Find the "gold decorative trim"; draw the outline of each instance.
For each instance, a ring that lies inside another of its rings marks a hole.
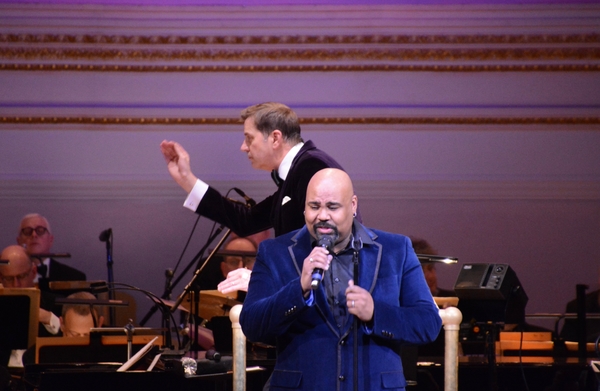
[[[531,35],[362,35],[326,35],[288,36],[284,35],[246,36],[181,36],[169,35],[157,36],[70,34],[0,34],[0,43],[21,44],[91,44],[114,45],[304,45],[308,44],[317,45],[343,44],[347,45],[374,44],[384,45],[393,44],[463,44],[467,45],[474,44],[587,44],[600,43],[600,34]]]
[[[398,125],[596,125],[600,124],[600,117],[515,117],[511,118],[493,117],[462,117],[458,118],[448,117],[433,118],[421,117],[364,117],[360,118],[344,117],[327,118],[317,117],[300,119],[303,125],[313,124],[334,125],[371,125],[375,124]],[[11,117],[5,116],[0,118],[0,124],[65,124],[94,125],[223,125],[242,124],[241,120],[236,118],[119,118],[113,117],[109,118],[83,117]]]
[[[380,72],[415,72],[419,71],[426,72],[579,72],[600,71],[600,64],[544,64],[526,65],[522,64],[468,65],[439,64],[435,65],[391,65],[387,64],[375,65],[233,65],[150,65],[86,64],[50,64],[44,63],[30,64],[0,63],[0,71],[82,71],[105,72],[220,72],[367,72],[371,71]]]
[[[548,48],[458,49],[443,48],[437,49],[291,49],[256,50],[155,50],[117,49],[25,48],[0,48],[0,58],[25,61],[39,60],[44,61],[140,61],[260,61],[345,61],[403,61],[501,61],[600,60],[600,48]]]

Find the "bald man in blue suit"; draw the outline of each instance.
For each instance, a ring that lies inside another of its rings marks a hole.
[[[419,262],[407,237],[367,228],[354,219],[358,203],[349,176],[339,169],[324,169],[314,175],[308,185],[305,210],[305,226],[298,230],[261,243],[240,318],[242,328],[249,341],[275,343],[277,347],[277,360],[270,382],[270,390],[302,390],[311,391],[352,390],[354,381],[353,324],[357,324],[358,390],[404,390],[406,385],[399,351],[403,343],[418,344],[434,341],[441,328],[441,319],[426,282]],[[322,280],[315,289],[313,285],[313,269],[324,269]]]

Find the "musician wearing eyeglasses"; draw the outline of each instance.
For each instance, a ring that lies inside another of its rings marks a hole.
[[[43,216],[36,213],[32,213],[23,217],[20,224],[17,239],[17,243],[22,246],[31,257],[37,268],[37,273],[34,280],[38,285],[41,290],[45,291],[49,290],[48,285],[49,281],[86,281],[86,274],[72,267],[45,256],[36,257],[36,254],[50,254],[54,239],[48,220]]]

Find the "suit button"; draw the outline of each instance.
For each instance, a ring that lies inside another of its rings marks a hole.
[[[341,345],[345,345],[345,341],[346,342],[344,339],[340,341],[339,344]]]
[[[345,377],[342,375],[341,375],[338,377],[339,381],[345,381]]]

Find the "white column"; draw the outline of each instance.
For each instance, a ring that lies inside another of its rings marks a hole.
[[[239,321],[240,314],[242,309],[242,304],[234,305],[229,312],[229,316],[232,323],[233,345],[233,391],[246,391],[246,339],[241,328]]]
[[[462,313],[455,307],[448,307],[448,308],[438,310],[442,319],[445,332],[445,347],[444,370],[444,391],[458,391],[458,338],[460,326],[462,319]]]

